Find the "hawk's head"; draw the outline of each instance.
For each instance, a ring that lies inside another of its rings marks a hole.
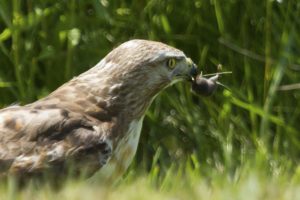
[[[79,79],[84,79],[84,82],[89,82],[94,85],[95,94],[100,93],[101,98],[106,97],[105,101],[110,105],[117,106],[130,110],[130,114],[142,115],[153,99],[161,90],[174,83],[180,80],[191,79],[191,76],[196,73],[196,66],[182,51],[162,43],[158,42],[143,40],[132,40],[122,44],[113,50],[92,69],[80,76]]]
[[[132,40],[122,44],[107,55],[103,61],[103,62],[107,63],[102,67],[106,70],[110,70],[121,78],[125,75],[129,75],[131,77],[130,81],[144,81],[139,83],[155,90],[158,85],[166,86],[180,79],[189,79],[196,70],[195,66],[191,60],[192,59],[187,58],[183,52],[177,49],[162,43],[158,42],[143,40]],[[109,68],[106,66],[109,62]]]

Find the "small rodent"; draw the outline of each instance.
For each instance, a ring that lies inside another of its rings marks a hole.
[[[213,93],[217,88],[217,83],[219,76],[219,74],[216,75],[209,78],[206,78],[202,76],[202,72],[201,74],[199,74],[195,77],[194,78],[192,82],[192,91],[193,91],[198,94],[204,96],[209,96],[213,94]]]

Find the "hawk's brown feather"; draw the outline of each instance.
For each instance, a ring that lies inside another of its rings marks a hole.
[[[104,121],[100,126],[98,121],[81,113],[73,112],[65,108],[60,108],[59,106],[51,105],[36,106],[32,104],[28,106],[9,108],[0,112],[0,118],[2,119],[0,133],[1,138],[0,149],[0,160],[2,164],[6,163],[5,167],[2,167],[0,172],[3,176],[6,173],[11,173],[19,176],[25,174],[34,174],[53,169],[58,169],[62,170],[66,168],[65,164],[69,162],[73,162],[73,170],[78,171],[84,170],[82,165],[76,167],[76,161],[81,160],[80,163],[89,157],[90,161],[88,165],[85,166],[89,168],[90,175],[105,164],[111,152],[111,146],[105,142],[105,136],[110,131],[111,125]]]

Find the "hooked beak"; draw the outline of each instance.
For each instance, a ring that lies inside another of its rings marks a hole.
[[[177,67],[173,72],[172,76],[177,79],[179,78],[182,79],[191,81],[193,78],[197,76],[198,70],[197,71],[197,66],[190,58],[186,58],[184,62]]]

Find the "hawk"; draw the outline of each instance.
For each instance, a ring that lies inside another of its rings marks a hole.
[[[12,175],[23,178],[37,176],[47,172],[56,177],[65,177],[70,169],[75,176],[82,175],[89,177],[98,171],[103,180],[119,179],[126,170],[134,157],[138,144],[145,112],[159,92],[174,83],[181,80],[189,80],[196,72],[196,65],[181,51],[175,48],[159,42],[144,40],[131,40],[122,44],[113,50],[91,69],[66,83],[47,96],[33,103],[22,106],[12,106],[0,110],[0,177],[6,177]]]

